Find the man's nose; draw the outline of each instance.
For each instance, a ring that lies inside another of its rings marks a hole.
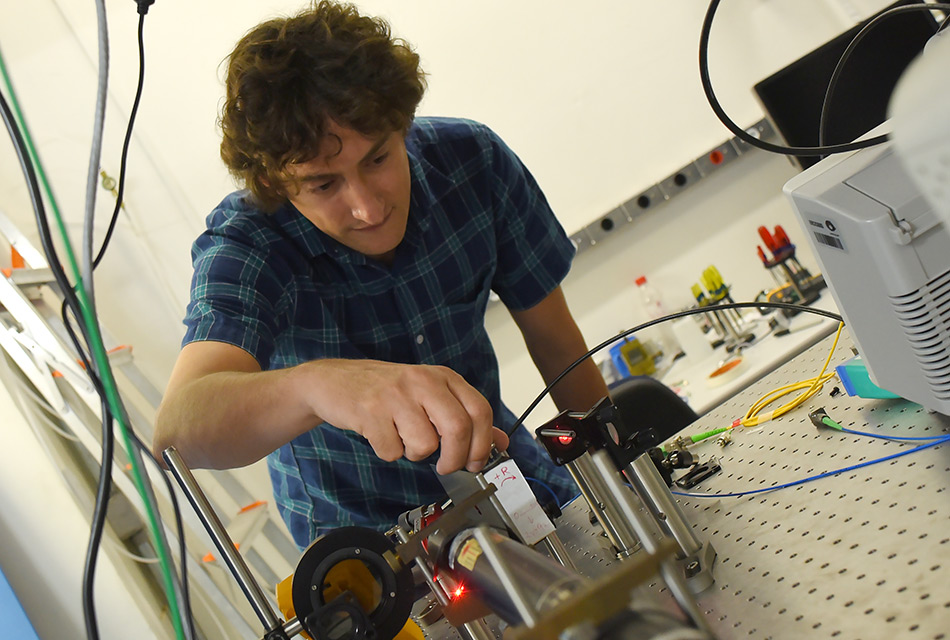
[[[385,218],[385,208],[383,199],[365,183],[351,183],[349,203],[352,216],[370,226],[381,223]]]

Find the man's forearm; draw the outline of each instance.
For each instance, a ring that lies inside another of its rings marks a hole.
[[[586,343],[568,308],[561,289],[557,288],[538,304],[526,310],[512,312],[512,316],[520,328],[533,361],[546,384],[550,384],[562,371],[587,352]],[[568,374],[552,389],[551,396],[559,410],[586,411],[609,393],[599,370],[593,360],[587,359]]]
[[[153,449],[157,456],[167,447],[174,444],[190,467],[231,468],[244,466],[255,462],[320,422],[307,399],[306,391],[307,364],[289,369],[252,373],[227,371],[209,374],[185,384],[164,399],[157,415]]]
[[[560,411],[574,411],[585,412],[595,405],[602,398],[609,395],[607,387],[599,370],[594,362],[588,359],[568,374],[552,389],[550,394],[555,404]],[[577,358],[571,359],[561,367],[552,367],[557,371],[549,377],[551,380],[567,366]],[[548,376],[542,372],[542,376],[547,380]],[[577,357],[584,354],[583,350]]]
[[[564,377],[550,392],[551,397],[558,409],[582,412],[587,411],[602,398],[608,395],[607,387],[597,366],[591,359],[587,359]],[[567,344],[560,345],[560,349],[552,349],[550,345],[540,346],[534,349],[529,348],[534,362],[546,384],[550,384],[563,370],[586,352],[586,347],[578,332],[576,338]]]
[[[186,364],[178,378],[174,373],[157,419],[153,449],[157,454],[174,444],[191,467],[226,468],[249,465],[322,422],[360,434],[382,460],[422,460],[441,447],[438,473],[449,473],[463,467],[475,472],[483,466],[495,437],[503,449],[508,440],[493,428],[491,405],[455,371],[439,366],[397,364],[371,360],[326,359],[311,361],[288,369],[265,372],[224,370],[191,375],[195,369]],[[193,349],[186,355],[186,363],[199,361]],[[252,366],[246,359],[243,366]]]

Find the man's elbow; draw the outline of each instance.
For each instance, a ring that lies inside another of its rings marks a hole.
[[[203,457],[196,449],[194,445],[188,443],[179,438],[156,427],[151,447],[152,455],[167,469],[167,465],[164,460],[164,452],[173,447],[186,466],[191,469],[202,467],[207,468],[217,468],[207,463],[201,463]]]
[[[163,453],[169,446],[174,446],[175,438],[170,432],[167,420],[163,410],[165,406],[161,406],[156,416],[155,425],[151,446],[152,453],[156,460],[163,463]]]
[[[192,443],[188,442],[187,435],[180,427],[181,421],[176,418],[177,413],[170,398],[166,395],[159,407],[155,417],[155,424],[151,446],[152,453],[156,459],[164,464],[163,453],[170,447],[174,447],[178,453],[190,468],[194,463],[195,459]]]

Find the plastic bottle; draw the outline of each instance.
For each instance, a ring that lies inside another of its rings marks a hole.
[[[646,277],[642,275],[635,280],[642,305],[648,317],[654,319],[664,316],[666,313],[659,292],[648,282]]]
[[[669,314],[665,308],[659,291],[649,284],[646,277],[641,274],[635,281],[642,306],[649,319],[656,319]],[[681,350],[669,323],[662,323],[655,326],[653,333],[657,336],[664,359],[673,359],[679,354]]]

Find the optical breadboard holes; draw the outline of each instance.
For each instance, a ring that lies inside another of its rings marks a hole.
[[[740,498],[683,498],[677,499],[698,538],[711,542],[718,552],[713,586],[698,596],[699,605],[719,637],[789,639],[801,637],[863,639],[883,637],[935,639],[949,638],[950,586],[943,577],[950,566],[950,507],[945,506],[950,468],[950,443],[877,464],[794,487]],[[816,428],[807,419],[807,411],[821,405],[847,428],[893,435],[932,436],[950,434],[950,420],[934,416],[914,404],[902,401],[880,401],[829,395],[831,384],[804,407],[755,429],[738,428],[730,445],[720,448],[713,437],[693,450],[699,454],[718,456],[724,471],[692,490],[699,492],[742,491],[767,487],[864,462],[914,447]],[[827,339],[704,417],[703,427],[730,423],[767,392],[779,386],[814,377],[824,364],[832,338]],[[565,543],[588,552],[577,565],[594,577],[616,560],[600,549],[599,527],[589,524],[587,507],[581,498],[565,510],[573,525],[558,528]],[[842,338],[831,364],[850,357],[850,347]],[[654,588],[663,591],[662,582],[654,582]]]

